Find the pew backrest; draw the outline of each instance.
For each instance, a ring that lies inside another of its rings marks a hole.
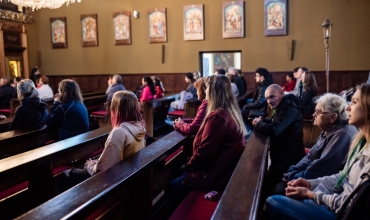
[[[55,140],[57,137],[57,131],[48,129],[46,125],[37,126],[28,128],[15,130],[6,132],[0,133],[0,159],[11,156],[28,151],[41,146],[45,145],[45,143],[51,140]]]
[[[12,116],[11,118],[7,118],[3,120],[0,121],[0,133],[6,132],[8,131],[11,124],[14,118]]]
[[[255,130],[254,130],[234,171],[215,211],[212,217],[213,220],[230,219],[248,219],[253,220],[257,219],[263,181],[267,165],[269,142],[269,138],[265,135]]]
[[[161,163],[172,153],[185,143],[190,140],[189,136],[174,131],[138,152],[113,166],[97,174],[91,178],[52,199],[38,207],[19,217],[18,219],[44,219],[52,215],[54,219],[71,218],[81,219],[90,217],[97,209],[106,208],[108,209],[102,212],[106,214],[115,209],[120,213],[126,212],[124,218],[132,219],[149,219],[151,215],[152,197],[151,193],[152,189],[152,168]]]

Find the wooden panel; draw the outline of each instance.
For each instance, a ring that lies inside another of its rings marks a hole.
[[[353,87],[362,83],[366,82],[370,71],[365,70],[363,71],[330,71],[329,80],[330,80],[329,87],[329,91],[333,93],[338,93],[350,87]],[[325,71],[311,71],[314,73],[319,90],[319,94],[323,94],[326,93],[326,78]],[[247,82],[248,91],[255,91],[258,85],[255,82],[255,72],[244,72],[243,75]],[[286,71],[284,72],[271,72],[273,79],[274,83],[282,86],[286,83],[285,79],[285,75],[292,72]]]

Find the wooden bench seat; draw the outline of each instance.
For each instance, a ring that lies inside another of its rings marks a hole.
[[[12,116],[11,118],[7,118],[2,120],[0,120],[0,133],[6,132],[8,131],[11,124],[14,118]]]
[[[28,181],[28,188],[25,190],[12,196],[0,201],[0,210],[5,210],[0,214],[5,218],[13,218],[51,198],[56,194],[55,181],[53,178],[57,168],[64,166],[73,166],[72,161],[84,161],[92,153],[100,149],[104,148],[104,143],[112,128],[108,126],[92,131],[39,148],[19,154],[0,160],[0,192],[6,191],[13,187]]]
[[[174,131],[138,152],[113,166],[97,174],[91,178],[70,189],[21,216],[17,219],[44,219],[53,216],[54,219],[69,218],[83,219],[100,218],[111,219],[109,218],[142,219],[150,219],[152,212],[152,202],[155,195],[151,192],[154,186],[153,173],[156,167],[164,165],[164,160],[187,142],[191,140],[190,136],[187,136],[176,131]]]
[[[21,153],[43,146],[47,142],[57,139],[58,135],[56,130],[52,130],[48,129],[46,125],[31,127],[29,128],[16,130],[0,133],[0,159],[11,156]]]

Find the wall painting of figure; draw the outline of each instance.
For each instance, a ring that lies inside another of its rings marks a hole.
[[[82,15],[80,16],[82,28],[82,46],[85,47],[94,46],[98,46],[98,23],[97,14],[91,14],[87,15]]]
[[[123,12],[117,12],[113,13],[114,34],[115,45],[127,45],[131,44],[131,12],[129,11],[125,11]]]
[[[67,26],[66,17],[58,17],[56,18],[50,18],[51,36],[51,44],[53,49],[63,48],[67,48]]]
[[[223,2],[222,5],[222,15],[223,15],[222,19],[223,31],[222,29],[223,37],[224,38],[241,38],[245,36],[245,29],[244,25],[245,21],[244,2],[245,1],[234,1],[232,2]]]
[[[184,39],[185,41],[190,40],[204,40],[204,18],[203,7],[202,3],[197,5],[187,5],[183,7],[184,29]]]
[[[264,0],[264,5],[265,13],[264,11],[265,21],[265,35],[268,36],[272,36],[287,35],[288,15],[287,10],[288,12],[288,0]]]
[[[161,42],[159,43],[167,42],[167,31],[166,12],[166,8],[158,8],[154,9],[149,9],[147,12],[148,16],[149,32],[149,42],[152,43],[156,43]]]

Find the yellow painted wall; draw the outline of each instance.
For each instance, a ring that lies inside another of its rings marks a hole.
[[[260,66],[266,67],[271,71],[284,71],[291,70],[297,66],[306,66],[311,70],[325,70],[325,52],[321,25],[326,16],[334,23],[330,48],[330,70],[370,70],[370,61],[369,57],[370,47],[370,0],[289,0],[289,28],[287,36],[264,37],[264,31],[263,0],[246,0],[246,37],[237,39],[223,39],[221,30],[222,26],[222,0],[156,0],[83,0],[82,3],[76,3],[55,10],[43,9],[34,12],[35,24],[27,25],[29,50],[30,70],[35,63],[40,62],[42,73],[49,75],[93,74],[130,73],[169,73],[184,72],[199,69],[198,51],[235,50],[242,50],[242,71],[253,71]],[[183,5],[204,4],[205,12],[205,41],[183,41]],[[162,43],[166,46],[165,63],[161,63],[161,43],[149,44],[148,37],[147,8],[167,7],[168,43]],[[114,46],[112,13],[123,10],[136,10],[140,12],[140,19],[132,18],[132,45],[124,46]],[[98,27],[99,47],[81,47],[81,31],[80,14],[98,14]],[[68,49],[51,49],[51,43],[49,17],[67,17]],[[297,40],[295,59],[290,62],[290,43],[292,39]]]

